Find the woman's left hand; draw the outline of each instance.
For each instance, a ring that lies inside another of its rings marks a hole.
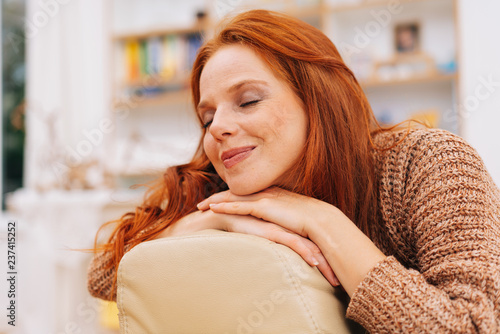
[[[291,192],[277,187],[273,187],[254,194],[242,196],[232,194],[229,190],[215,194],[208,198],[198,204],[198,209],[204,211],[209,209],[216,213],[220,213],[240,215],[249,215],[270,222],[277,224],[306,238],[312,239],[311,235],[318,225],[333,216],[345,216],[334,206],[316,199]]]

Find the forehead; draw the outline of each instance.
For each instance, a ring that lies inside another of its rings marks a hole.
[[[242,80],[263,80],[271,84],[277,81],[277,79],[265,61],[254,51],[248,47],[240,45],[230,45],[219,49],[207,62],[201,74],[200,81],[200,94],[227,89]]]

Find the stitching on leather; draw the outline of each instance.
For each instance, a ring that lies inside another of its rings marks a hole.
[[[124,284],[123,279],[123,266],[119,267],[118,274],[120,281],[120,283],[118,287],[119,291],[118,296],[120,296],[120,301],[118,305],[119,307],[119,312],[122,313],[121,321],[119,322],[120,328],[120,329],[124,331],[122,332],[126,334],[128,333],[128,327],[127,316],[124,310],[123,303]]]
[[[235,232],[231,232],[219,231],[223,233],[203,234],[185,235],[174,237],[170,237],[157,239],[143,242],[139,244],[126,253],[125,253],[124,257],[135,249],[139,247],[147,247],[147,245],[155,243],[169,241],[198,238],[226,238],[230,237],[234,238],[235,237],[239,238],[257,240],[257,242],[261,242],[267,244],[276,244],[276,243],[262,237],[240,233]]]
[[[282,255],[280,251],[272,247],[273,250],[277,255],[281,262],[285,268],[292,283],[300,298],[308,316],[314,328],[316,333],[321,333],[319,326],[315,320],[313,316],[312,311],[309,304],[308,304],[303,292],[301,286],[297,281],[297,280],[291,273],[291,266],[288,258]]]

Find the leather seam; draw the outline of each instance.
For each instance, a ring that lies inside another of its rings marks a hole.
[[[257,242],[260,242],[264,244],[277,244],[274,242],[269,240],[262,237],[240,233],[234,232],[219,231],[224,233],[205,234],[201,234],[185,235],[174,237],[162,238],[143,242],[134,247],[123,256],[121,262],[123,259],[129,253],[135,249],[139,247],[147,247],[148,245],[160,242],[179,240],[188,239],[211,238],[232,238],[236,237],[237,238],[257,240]]]
[[[119,294],[118,292],[119,299],[120,299],[118,304],[117,304],[119,311],[122,315],[121,317],[121,321],[119,321],[120,330],[123,330],[123,333],[127,334],[128,332],[128,325],[127,316],[123,307],[123,298],[124,288],[125,284],[123,280],[123,266],[119,267],[118,274],[118,278],[120,282],[120,284],[118,284]]]
[[[296,292],[299,297],[314,328],[316,333],[321,333],[321,331],[313,316],[312,311],[309,304],[308,304],[301,287],[298,283],[296,278],[291,274],[291,270],[290,265],[288,258],[284,257],[278,250],[273,247],[273,250],[277,255],[283,265]]]

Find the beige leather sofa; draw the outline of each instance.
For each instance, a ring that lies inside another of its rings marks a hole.
[[[209,230],[187,236],[160,239],[140,244],[124,255],[118,270],[118,304],[121,333],[190,333],[216,334],[235,333],[239,334],[308,333],[351,333],[364,332],[361,328],[344,318],[346,305],[345,292],[331,286],[316,268],[311,267],[289,248],[255,236]]]

